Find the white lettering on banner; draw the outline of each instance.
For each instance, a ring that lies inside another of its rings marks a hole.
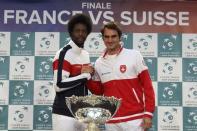
[[[188,26],[189,25],[188,20],[189,22],[189,12],[180,12],[179,14],[179,18],[182,20],[179,20],[179,25],[183,25]]]
[[[99,3],[96,3],[92,2],[88,3],[86,2],[82,2],[82,9],[111,9],[111,3],[101,3],[103,2]]]
[[[30,15],[30,13],[24,10],[5,10],[4,13],[4,24],[8,24],[10,20],[11,21],[15,20],[15,23],[18,24],[31,24],[35,23],[40,24],[45,24],[49,23],[54,24],[60,23],[61,24],[67,24],[70,17],[71,16],[80,13],[84,13],[81,11],[71,11],[63,10],[59,12],[53,10],[51,14],[49,11],[45,10],[42,12],[38,12],[37,10],[33,10]],[[101,18],[104,18],[103,24],[104,23],[115,20],[113,18],[113,12],[111,11],[100,11],[93,13],[93,11],[88,11],[88,13],[90,17],[92,20],[93,24],[98,24]]]
[[[14,17],[14,10],[5,10],[4,13],[4,24],[7,24],[9,22],[6,20],[10,19],[13,19]]]
[[[58,19],[60,23],[65,24],[69,23],[67,22],[69,21],[64,21],[61,19],[63,14],[71,15],[71,13],[70,12],[65,10],[66,11],[61,11],[58,15]]]
[[[109,21],[105,21],[104,19],[103,24],[105,24],[111,21],[114,21],[114,18],[112,17],[114,13],[111,11],[106,11],[105,13],[104,11],[103,17],[107,20]]]
[[[35,23],[40,24],[46,24],[48,23],[57,24],[57,19],[60,24],[66,24],[68,23],[68,19],[64,21],[62,17],[65,15],[68,16],[75,15],[77,13],[82,13],[82,11],[75,11],[69,12],[71,11],[64,10],[60,11],[57,15],[57,11],[53,10],[52,13],[49,13],[49,11],[45,10],[42,12],[38,12],[37,10],[33,10],[30,15],[26,10],[4,10],[4,24],[8,24],[8,20],[11,20],[15,19],[15,23],[18,24],[31,24]]]
[[[43,15],[43,24],[47,24],[47,20],[48,18],[50,22],[51,21],[52,24],[55,24],[56,22],[56,17],[53,16],[56,16],[56,12],[54,11],[52,11],[52,15],[50,15],[50,13],[48,11],[44,10],[43,13],[44,14],[46,15]]]
[[[175,12],[171,11],[167,12],[157,11],[158,12],[144,11],[140,12],[134,11],[132,12],[128,11],[124,11],[120,13],[121,19],[120,23],[123,25],[130,25],[132,24],[140,26],[143,25],[147,24],[148,25],[155,25],[160,26],[165,25],[172,26],[176,25],[185,26],[189,26],[189,12]]]
[[[22,21],[22,23],[27,24],[26,20],[25,20],[27,16],[27,12],[23,10],[18,10],[20,11],[16,12],[16,17],[17,15],[16,20],[16,24],[19,24],[20,21]]]
[[[29,19],[28,24],[35,23],[42,24],[40,17],[37,11],[34,10],[31,15]]]
[[[95,16],[92,11],[88,11],[88,12],[93,24],[95,24],[95,25],[99,23],[99,21],[102,17],[100,16],[103,16],[103,18],[104,18],[109,21],[105,21],[104,19],[103,23],[106,23],[110,21],[114,21],[113,17],[109,15],[113,15],[113,12],[112,11],[108,11],[102,12],[104,11],[99,11]]]
[[[135,25],[140,26],[147,25],[151,25],[164,26],[162,25],[173,26],[177,25],[180,26],[189,26],[189,12],[184,12],[178,11],[180,12],[170,11],[166,12],[160,11],[131,11],[123,11],[121,12],[120,13],[120,19],[116,19],[116,21],[125,26],[130,25]],[[54,10],[50,11],[44,10],[42,11],[34,10],[31,12],[29,12],[25,10],[4,10],[4,24],[13,23],[13,21],[17,24],[58,24],[58,23],[66,25],[71,16],[80,13],[84,13],[84,12],[80,10],[76,11],[75,9],[74,11],[62,10],[58,11]],[[86,12],[90,17],[92,21],[93,24],[96,25],[100,23],[104,24],[110,21],[114,21],[114,12],[112,11],[103,11],[99,10],[101,11],[90,11]],[[118,17],[118,15],[116,12],[116,17]]]

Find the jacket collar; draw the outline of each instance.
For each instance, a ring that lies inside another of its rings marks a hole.
[[[122,44],[119,50],[115,55],[118,56],[123,49],[123,48]],[[104,52],[102,57],[105,58],[107,57],[105,56],[109,55],[106,53],[108,53],[106,49],[105,52]]]
[[[67,44],[71,45],[73,52],[77,54],[80,54],[83,49],[84,48],[79,48],[71,39],[70,42]]]

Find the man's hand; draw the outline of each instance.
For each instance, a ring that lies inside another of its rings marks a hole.
[[[142,126],[144,129],[146,131],[147,129],[152,127],[152,119],[147,117],[144,117],[143,120]]]
[[[82,65],[81,73],[88,73],[93,74],[94,72],[94,68],[90,65],[84,65],[83,67]]]

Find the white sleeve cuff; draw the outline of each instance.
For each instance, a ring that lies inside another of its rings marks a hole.
[[[81,75],[86,78],[88,79],[86,80],[90,80],[91,76],[90,73],[82,73]]]

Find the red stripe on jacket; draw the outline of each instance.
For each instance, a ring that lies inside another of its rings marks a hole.
[[[72,64],[66,60],[63,60],[63,65],[62,70],[63,70],[70,73],[70,76],[76,76],[81,74],[82,65],[83,66],[89,65],[89,63],[87,64]],[[53,63],[53,70],[58,70],[58,64],[59,60],[57,58]]]

